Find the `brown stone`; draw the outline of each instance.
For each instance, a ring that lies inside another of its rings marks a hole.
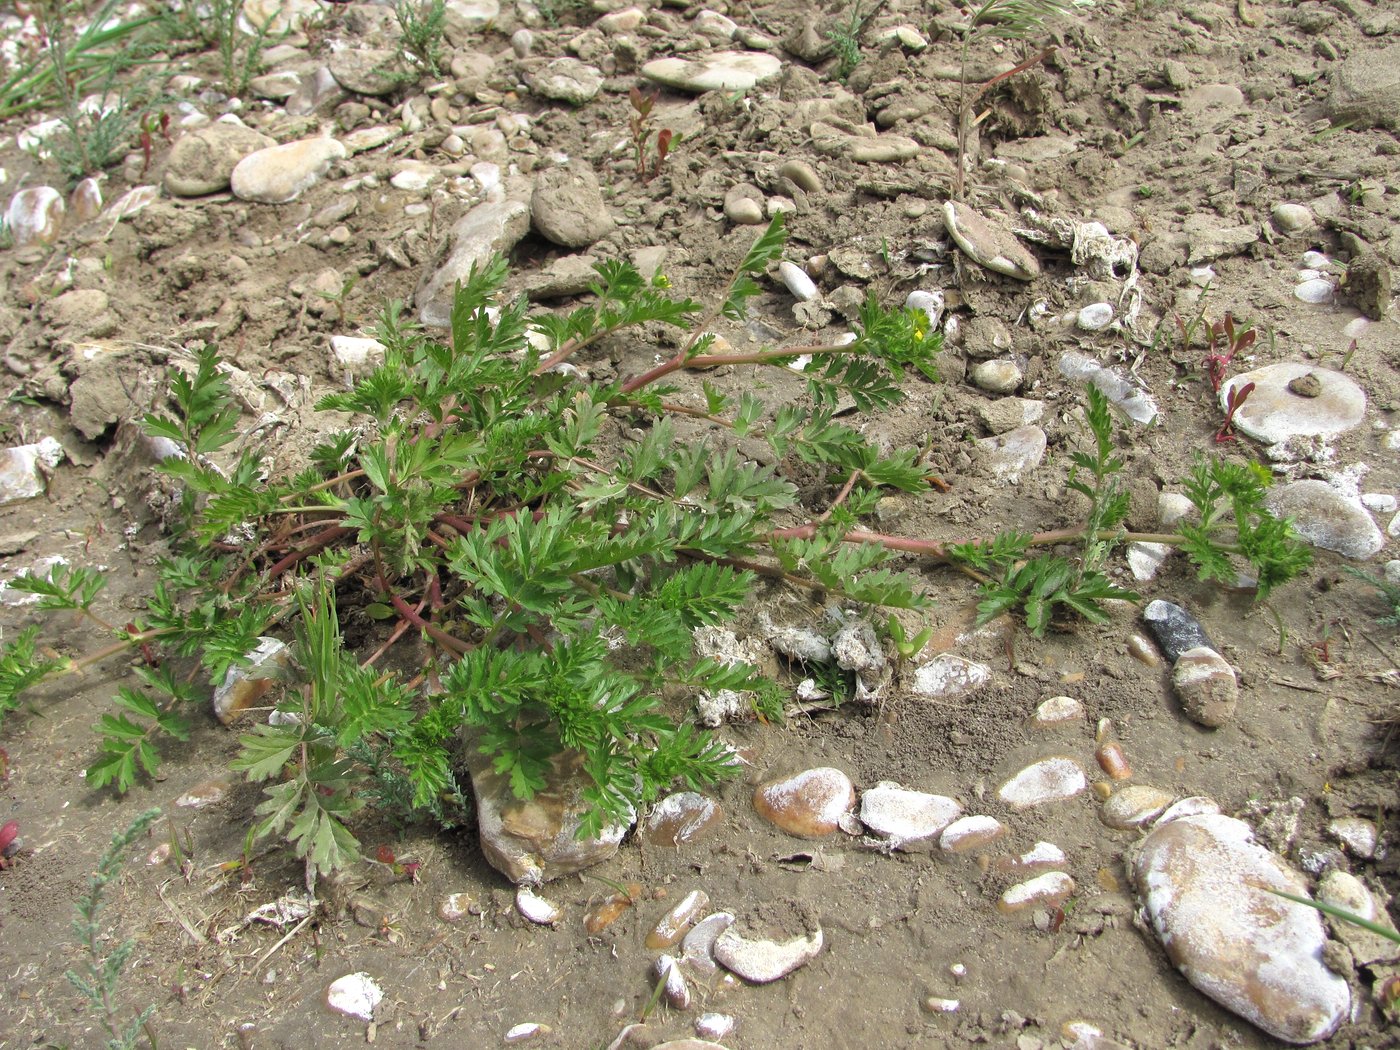
[[[753,797],[754,806],[762,817],[789,834],[807,838],[817,838],[832,834],[839,829],[841,818],[854,807],[855,791],[849,777],[839,770],[828,767],[817,767],[786,777],[771,780],[759,786]]]

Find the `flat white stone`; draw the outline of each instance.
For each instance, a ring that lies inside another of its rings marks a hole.
[[[267,204],[288,203],[315,184],[333,161],[344,158],[348,153],[343,143],[328,137],[314,137],[265,148],[246,155],[233,169],[230,184],[234,195],[243,200]]]
[[[1050,871],[1012,886],[1003,892],[998,902],[998,910],[1007,913],[1014,913],[1036,905],[1044,907],[1058,907],[1073,894],[1075,886],[1074,880],[1064,872]]]
[[[1135,785],[1118,790],[1104,802],[1100,814],[1101,821],[1108,827],[1123,830],[1142,827],[1161,815],[1174,800],[1175,796],[1169,793],[1148,785]]]
[[[364,972],[356,972],[337,979],[329,985],[326,995],[326,1004],[332,1011],[367,1022],[372,1021],[375,1008],[383,998],[383,991],[371,976]]]
[[[1079,310],[1076,319],[1077,327],[1085,331],[1100,331],[1107,327],[1112,322],[1114,314],[1112,306],[1104,301],[1087,305]]]
[[[1153,579],[1160,570],[1173,548],[1165,544],[1136,541],[1128,545],[1125,556],[1130,570],[1136,580],[1144,581]]]
[[[754,983],[767,983],[780,979],[815,958],[823,946],[823,934],[820,928],[801,937],[779,942],[763,939],[744,938],[734,927],[729,927],[714,942],[714,957],[722,965],[739,976]]]
[[[915,669],[910,686],[911,690],[918,695],[937,698],[965,695],[986,683],[990,677],[990,667],[945,652]]]
[[[34,498],[43,494],[46,489],[45,471],[53,469],[66,457],[61,444],[53,437],[45,437],[36,443],[0,449],[0,505]]]
[[[759,52],[717,51],[694,60],[671,57],[653,60],[643,65],[640,73],[648,79],[666,86],[698,94],[710,91],[746,91],[758,84],[777,75],[782,69],[782,62],[774,56]]]
[[[1022,280],[1031,280],[1041,272],[1038,260],[1012,233],[990,223],[979,214],[960,202],[947,201],[943,210],[947,230],[958,247],[974,261],[996,272]]]
[[[1033,724],[1042,728],[1082,722],[1085,716],[1085,706],[1077,699],[1067,696],[1056,696],[1045,700],[1037,707],[1032,720]]]
[[[385,348],[381,342],[372,338],[337,335],[330,338],[330,345],[333,356],[340,365],[347,368],[363,368],[376,359],[382,360]]]
[[[1331,302],[1335,295],[1335,286],[1329,281],[1324,278],[1317,277],[1301,281],[1295,288],[1294,293],[1296,298],[1306,303],[1313,304],[1325,304]]]
[[[1087,778],[1081,766],[1071,758],[1051,757],[1034,763],[1019,771],[999,788],[997,793],[1000,800],[1018,810],[1071,798],[1087,789]]]
[[[811,301],[817,298],[819,294],[816,284],[806,272],[795,264],[788,261],[784,261],[779,264],[778,270],[780,279],[790,292],[799,300],[804,302]]]
[[[1365,818],[1346,817],[1333,820],[1328,826],[1328,831],[1341,842],[1348,852],[1357,857],[1367,859],[1374,857],[1378,838],[1377,828],[1374,822]]]
[[[989,844],[1005,836],[1006,828],[1002,823],[994,818],[986,815],[968,815],[956,820],[946,828],[940,836],[939,845],[942,850],[953,853],[963,853]]]
[[[1323,481],[1303,480],[1269,489],[1265,497],[1265,505],[1273,515],[1294,519],[1294,530],[1300,537],[1316,546],[1336,552],[1347,558],[1362,560],[1369,558],[1381,550],[1385,543],[1385,537],[1357,498],[1345,495]]]
[[[977,439],[974,443],[980,463],[997,479],[1012,485],[1019,484],[1023,476],[1037,467],[1043,459],[1047,446],[1047,438],[1045,432],[1037,426],[1030,425],[1016,428],[1010,431],[987,438]]]
[[[885,838],[891,848],[908,851],[932,849],[942,831],[962,814],[962,806],[953,798],[908,789],[884,780],[862,794],[859,813],[861,821],[870,831]]]
[[[1343,373],[1298,361],[1277,363],[1234,376],[1221,385],[1220,404],[1223,411],[1227,408],[1229,392],[1246,383],[1254,383],[1255,387],[1233,417],[1233,424],[1249,437],[1270,445],[1298,436],[1332,437],[1358,425],[1365,416],[1366,395],[1359,385]],[[1314,397],[1302,397],[1289,388],[1289,384],[1310,375],[1316,379],[1321,391]]]
[[[1321,958],[1327,937],[1318,911],[1268,892],[1272,889],[1307,898],[1306,880],[1279,857],[1254,842],[1251,827],[1236,819],[1217,814],[1181,817],[1156,827],[1130,856],[1129,870],[1152,927],[1175,965],[1195,988],[1276,1038],[1301,1045],[1330,1037],[1349,1015],[1351,1000],[1347,982],[1325,966]]]

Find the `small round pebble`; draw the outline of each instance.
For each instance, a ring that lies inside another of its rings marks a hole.
[[[370,975],[364,972],[356,972],[337,979],[328,986],[325,1002],[332,1011],[367,1022],[373,1019],[374,1010],[383,998],[383,991]]]
[[[1238,683],[1233,669],[1218,652],[1204,645],[1183,652],[1177,660],[1172,673],[1172,683],[1184,711],[1193,721],[1208,727],[1218,727],[1227,723],[1233,718],[1238,698]]]
[[[855,791],[850,779],[845,773],[830,767],[817,767],[790,776],[768,781],[757,788],[753,797],[753,804],[761,816],[787,833],[801,837],[817,838],[833,834],[840,826],[841,818],[851,810],[855,802]]]
[[[1018,810],[1072,798],[1087,789],[1087,779],[1081,766],[1071,758],[1051,757],[1034,763],[1019,771],[999,788],[997,794],[1000,800]]]
[[[944,829],[939,840],[940,848],[946,852],[957,854],[966,853],[989,845],[1004,836],[1008,830],[1001,822],[992,817],[984,815],[970,815],[958,819]]]
[[[1136,785],[1117,791],[1103,805],[1100,812],[1100,818],[1107,827],[1122,830],[1143,827],[1162,814],[1176,797],[1172,794],[1147,785]]]
[[[1085,712],[1083,704],[1077,699],[1067,696],[1056,696],[1043,701],[1036,709],[1031,723],[1038,728],[1048,728],[1080,723],[1084,720]]]
[[[1112,306],[1104,301],[1087,305],[1079,310],[1075,320],[1078,328],[1084,331],[1099,331],[1104,329],[1112,322],[1114,314]]]

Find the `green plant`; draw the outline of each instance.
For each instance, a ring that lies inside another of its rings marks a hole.
[[[953,191],[953,199],[962,199],[965,188],[965,160],[968,140],[974,123],[972,112],[977,100],[994,86],[1039,64],[1054,53],[1055,47],[1047,48],[1009,70],[991,78],[968,95],[966,80],[968,56],[973,42],[986,37],[1008,40],[1020,40],[1043,34],[1051,21],[1068,16],[1093,5],[1094,0],[986,0],[973,11],[964,29],[960,58],[957,152]]]
[[[103,1029],[106,1050],[131,1050],[144,1028],[153,1046],[157,1045],[148,1028],[148,1023],[156,1009],[150,1004],[124,1025],[117,995],[122,973],[135,947],[135,941],[129,937],[109,948],[109,934],[101,920],[106,890],[111,882],[119,877],[126,862],[127,851],[162,814],[158,807],[143,812],[123,831],[116,833],[88,882],[86,891],[75,903],[76,916],[72,928],[86,955],[81,971],[70,969],[64,975],[84,998]]]
[[[334,292],[316,291],[318,297],[333,304],[336,308],[337,322],[343,326],[347,321],[346,304],[351,293],[359,282],[359,275],[350,273],[342,282],[338,290]]]
[[[840,20],[827,31],[827,38],[831,44],[837,59],[836,79],[844,83],[862,60],[862,39],[867,25],[885,5],[885,0],[879,0],[867,11],[863,11],[860,0],[855,0],[844,19]]]
[[[288,30],[277,30],[275,13],[260,23],[249,20],[251,34],[244,33],[240,25],[244,5],[238,0],[208,0],[207,7],[191,5],[183,9],[188,19],[179,23],[178,34],[213,49],[217,54],[223,90],[229,97],[242,98],[247,95],[252,80],[267,70],[262,56],[266,47],[286,37]]]
[[[394,11],[400,30],[400,52],[410,62],[429,75],[435,77],[440,75],[442,65],[446,8],[445,0],[396,0]]]
[[[1068,487],[1089,499],[1090,510],[1082,526],[1043,534],[1003,533],[984,541],[950,545],[945,553],[974,572],[987,576],[979,609],[979,623],[1008,612],[1022,611],[1029,629],[1040,637],[1058,612],[1073,613],[1095,623],[1108,619],[1102,602],[1111,599],[1138,600],[1135,593],[1116,587],[1103,572],[1109,555],[1120,544],[1137,540],[1181,547],[1196,566],[1199,578],[1233,584],[1239,574],[1234,559],[1244,558],[1256,576],[1258,597],[1265,600],[1273,588],[1299,575],[1311,562],[1311,550],[1294,535],[1290,521],[1273,517],[1263,505],[1270,476],[1266,468],[1214,459],[1197,461],[1183,482],[1184,493],[1196,509],[1197,521],[1183,521],[1179,532],[1163,534],[1133,533],[1121,527],[1128,510],[1128,497],[1121,485],[1122,462],[1113,452],[1113,421],[1106,396],[1091,386],[1085,415],[1094,444],[1092,451],[1074,451]],[[1081,553],[1073,559],[1053,554],[1030,554],[1033,547],[1080,543]]]
[[[1400,586],[1385,579],[1379,578],[1352,566],[1343,566],[1344,570],[1349,574],[1377,589],[1390,607],[1390,611],[1376,619],[1376,623],[1382,626],[1400,627]]]
[[[1400,943],[1400,934],[1392,927],[1378,923],[1333,905],[1267,887],[1260,887],[1273,894],[1293,902],[1307,906],[1329,916],[1359,927],[1394,943]]]
[[[886,630],[899,660],[903,663],[914,658],[922,651],[934,634],[934,627],[925,627],[912,636],[906,635],[903,624],[896,615],[890,613],[886,622]]]
[[[775,714],[774,693],[753,668],[695,657],[692,632],[732,618],[762,576],[797,579],[852,601],[918,606],[912,581],[888,569],[892,548],[844,543],[843,532],[889,488],[921,492],[927,480],[912,451],[885,455],[833,415],[843,397],[868,410],[895,403],[905,366],[930,374],[939,341],[920,327],[914,313],[866,304],[855,343],[717,354],[709,325],[721,316],[738,321],[785,239],[776,219],[738,266],[722,298],[708,311],[618,261],[599,264],[594,303],[561,316],[530,313],[526,300],[500,301],[505,261],[476,268],[455,295],[449,344],[430,339],[391,303],[377,334],[386,347],[384,365],[317,407],[352,414],[354,424],[317,447],[300,473],[269,478],[257,446],[236,448],[238,413],[213,347],[171,377],[171,411],[148,415],[145,428],[183,450],[160,468],[184,488],[182,541],[159,568],[153,595],[137,622],[117,629],[92,613],[104,579],[90,570],[62,570],[15,584],[41,596],[40,608],[72,611],[115,637],[108,649],[42,669],[55,674],[143,645],[159,666],[139,669],[147,690],[124,689],[98,728],[103,751],[89,778],[122,789],[157,766],[156,740],[183,733],[190,678],[167,669],[193,658],[217,682],[270,631],[291,624],[295,658],[276,721],[244,734],[236,767],[267,790],[257,833],[286,837],[306,862],[308,882],[357,855],[349,824],[373,775],[381,792],[428,814],[454,795],[460,740],[487,756],[521,798],[539,791],[559,754],[579,753],[589,782],[584,834],[633,812],[677,779],[698,789],[733,771],[728,751],[666,711],[672,701],[728,689],[753,694],[755,710]],[[701,405],[678,401],[670,376],[724,366],[782,366],[806,352],[811,406],[769,409],[749,392],[734,398],[705,383]],[[648,323],[682,332],[678,352],[641,375],[607,384],[568,378],[556,366],[608,335]],[[793,456],[846,478],[839,503],[809,532],[779,529],[777,515],[800,512],[792,483],[739,456],[725,435],[765,438],[779,456]],[[407,675],[377,671],[374,665],[405,635],[427,644]],[[671,419],[679,414],[712,427],[718,443],[678,441]],[[645,424],[644,439],[608,457],[604,439],[624,425]],[[13,648],[16,688],[40,674]],[[370,655],[353,655],[345,636],[351,623]],[[529,347],[531,327],[550,345],[545,355]]]

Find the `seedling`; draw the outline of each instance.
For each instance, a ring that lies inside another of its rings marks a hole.
[[[1230,387],[1226,396],[1226,417],[1214,437],[1216,444],[1234,440],[1236,436],[1233,430],[1233,423],[1235,415],[1256,387],[1253,381]]]
[[[397,0],[393,8],[401,33],[400,53],[414,66],[433,77],[440,76],[443,54],[446,8],[445,0]]]
[[[838,22],[826,32],[827,38],[831,43],[837,58],[836,78],[844,83],[862,60],[862,40],[866,27],[885,5],[886,0],[879,0],[868,10],[863,10],[860,0],[856,0],[845,19]]]
[[[1208,345],[1202,364],[1214,393],[1218,394],[1227,376],[1231,364],[1237,355],[1248,351],[1257,340],[1257,332],[1251,327],[1236,328],[1232,314],[1227,311],[1223,320],[1206,326]],[[1178,316],[1178,324],[1181,328],[1184,346],[1188,346],[1191,333]]]
[[[886,629],[900,662],[906,662],[917,656],[929,642],[934,632],[934,627],[925,627],[912,636],[906,635],[902,622],[892,613],[886,621]]]
[[[648,164],[648,143],[651,138],[651,131],[648,124],[651,113],[660,93],[644,94],[634,85],[629,92],[629,100],[633,113],[629,120],[635,167],[641,182],[646,184],[653,180],[660,171],[669,152],[674,139],[674,132],[668,128],[662,129],[655,134],[654,159]]]

